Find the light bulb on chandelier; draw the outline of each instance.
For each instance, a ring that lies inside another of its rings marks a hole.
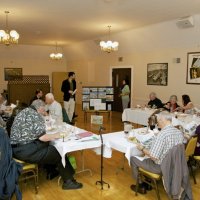
[[[49,55],[52,60],[58,60],[62,59],[63,55],[62,53],[58,53],[57,48],[57,42],[56,45],[56,52],[54,53],[52,53]]]
[[[15,44],[17,44],[19,39],[19,33],[18,35],[17,31],[13,30],[9,31],[8,28],[8,17],[9,11],[5,11],[6,17],[6,30],[0,30],[0,43],[2,43],[6,45]]]
[[[100,42],[100,44],[101,50],[106,52],[109,53],[113,51],[117,51],[118,49],[119,43],[116,41],[112,42],[110,39],[110,32],[111,26],[108,26],[109,30],[109,40],[107,42],[103,41]]]

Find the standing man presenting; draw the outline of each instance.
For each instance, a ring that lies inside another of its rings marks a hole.
[[[69,72],[68,75],[68,79],[64,80],[62,83],[61,91],[64,93],[63,99],[64,97],[64,107],[68,115],[70,121],[72,121],[73,116],[75,108],[75,94],[77,90],[76,88],[75,73],[73,72]]]

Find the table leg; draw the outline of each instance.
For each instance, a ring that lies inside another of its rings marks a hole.
[[[123,153],[123,157],[122,160],[123,158],[122,162],[122,166],[117,168],[116,173],[117,175],[120,171],[124,171],[125,161],[126,157],[125,159],[125,153]]]
[[[82,165],[81,170],[76,172],[76,174],[78,174],[84,172],[89,172],[90,174],[91,177],[92,175],[92,171],[89,169],[85,169],[84,160],[84,153],[83,152],[85,151],[81,150],[81,163]]]

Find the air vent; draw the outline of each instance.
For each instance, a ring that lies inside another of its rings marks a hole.
[[[186,16],[188,17],[184,17],[179,19],[178,20],[176,23],[177,27],[182,29],[187,28],[195,27],[194,26],[194,20],[192,16]]]

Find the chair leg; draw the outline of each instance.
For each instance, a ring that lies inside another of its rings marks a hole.
[[[160,196],[158,187],[157,182],[156,180],[152,179],[154,183],[155,187],[156,195],[158,200],[160,200]]]
[[[192,167],[192,165],[189,159],[188,164],[189,168],[191,172],[192,178],[193,176],[194,184],[197,184],[195,175],[194,171]]]
[[[138,171],[138,174],[136,182],[136,188],[135,195],[136,197],[138,192],[139,186],[139,179],[140,173]]]

